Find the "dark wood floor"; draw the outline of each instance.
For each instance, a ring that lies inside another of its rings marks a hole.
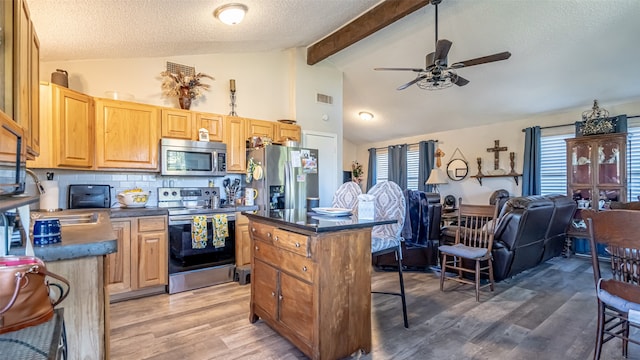
[[[588,259],[574,257],[569,259],[557,258],[513,278],[497,283],[495,293],[484,288],[480,303],[476,303],[472,286],[447,282],[445,292],[440,292],[437,273],[405,272],[405,279],[409,310],[410,329],[403,329],[399,297],[373,294],[372,324],[373,328],[373,349],[370,354],[353,356],[357,359],[592,359],[596,319],[596,305],[593,277]],[[249,324],[248,315],[250,285],[227,284],[171,295],[161,295],[111,304],[111,359],[169,359],[173,360],[236,359],[305,359],[304,355],[260,321],[255,324]],[[397,285],[397,272],[374,272],[372,285],[375,290],[393,290]],[[602,359],[622,359],[619,339],[605,344]],[[630,359],[640,359],[640,347],[630,345]]]

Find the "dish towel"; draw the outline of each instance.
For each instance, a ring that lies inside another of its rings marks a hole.
[[[213,244],[214,248],[219,248],[225,246],[225,238],[229,235],[227,219],[227,214],[215,214],[213,217],[213,224],[214,228],[213,235]]]
[[[193,249],[205,249],[207,242],[207,220],[206,216],[202,215],[197,215],[192,217],[191,232],[191,243]]]

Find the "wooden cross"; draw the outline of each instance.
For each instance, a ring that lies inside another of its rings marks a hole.
[[[441,159],[445,154],[443,151],[438,148],[435,153],[436,161],[436,166],[439,168],[441,165]]]
[[[488,153],[489,152],[494,152],[494,170],[498,170],[499,168],[499,152],[502,151],[507,151],[507,147],[500,147],[499,144],[499,140],[494,140],[495,146],[492,148],[487,148]]]

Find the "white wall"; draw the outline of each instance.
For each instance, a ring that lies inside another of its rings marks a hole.
[[[215,80],[204,78],[202,82],[211,85],[210,91],[205,91],[204,96],[192,102],[191,110],[223,114],[228,114],[231,110],[230,105],[229,79],[236,79],[236,111],[239,116],[267,120],[290,119],[295,116],[291,102],[290,87],[293,81],[289,53],[283,52],[200,55],[154,58],[115,59],[42,62],[40,70],[41,80],[49,81],[51,73],[59,68],[69,72],[69,88],[96,97],[107,97],[104,92],[115,91],[133,94],[135,102],[178,108],[177,99],[164,97],[161,90],[161,72],[166,70],[166,61],[173,62],[195,67],[196,71],[213,76]]]
[[[343,170],[347,171],[351,171],[352,167],[352,162],[357,160],[360,163],[366,165],[367,159],[363,158],[357,159],[357,152],[358,148],[355,144],[345,139],[343,142]]]
[[[580,120],[581,113],[589,108],[587,107],[546,114],[538,114],[530,118],[490,125],[474,127],[457,130],[419,135],[382,142],[362,144],[357,146],[357,158],[363,165],[365,176],[368,176],[368,148],[385,146],[406,143],[415,143],[422,140],[437,139],[441,150],[445,153],[442,166],[444,171],[456,148],[459,148],[469,164],[469,176],[477,174],[478,170],[476,158],[481,156],[483,173],[487,175],[487,170],[493,169],[493,153],[489,153],[486,149],[494,147],[494,140],[500,140],[500,146],[508,147],[507,152],[500,152],[500,168],[510,171],[508,152],[515,151],[515,171],[522,174],[524,143],[524,134],[521,130],[527,127],[538,125],[543,127],[571,123]],[[440,185],[440,193],[444,196],[450,194],[462,198],[465,203],[487,204],[492,192],[498,189],[506,189],[513,196],[521,196],[522,186],[521,177],[517,186],[512,178],[484,178],[482,187],[474,178],[468,177],[458,182],[451,181],[445,185]],[[640,115],[640,98],[630,102],[614,104],[600,104],[606,109],[613,115],[625,114],[630,115]]]

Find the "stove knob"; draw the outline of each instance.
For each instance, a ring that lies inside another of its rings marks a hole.
[[[168,196],[169,195],[168,191],[164,191],[163,194],[163,196]]]
[[[213,195],[217,195],[217,192],[216,191],[212,191],[211,194]]]
[[[210,195],[210,193],[207,189],[204,193],[206,194],[204,195],[208,195],[206,196]]]
[[[176,191],[172,191],[171,195],[173,196],[177,196],[177,192]]]

